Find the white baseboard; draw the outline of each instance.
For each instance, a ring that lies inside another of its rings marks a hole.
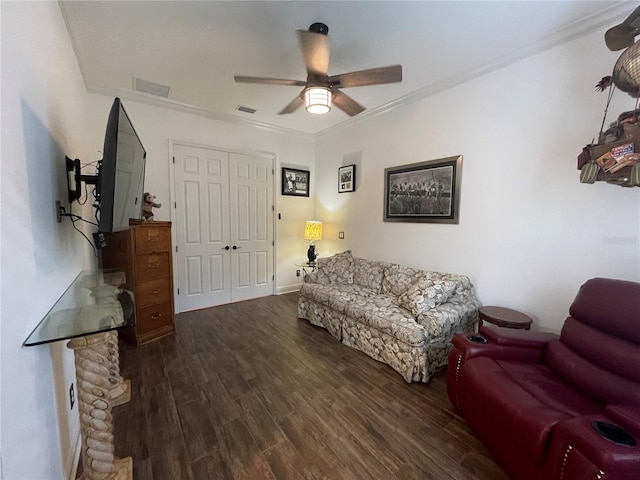
[[[276,295],[278,295],[300,291],[300,290],[302,283],[295,283],[297,284],[288,285],[277,287]]]

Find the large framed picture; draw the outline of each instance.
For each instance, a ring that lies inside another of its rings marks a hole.
[[[455,224],[459,223],[459,211],[462,155],[459,155],[435,160],[388,168],[385,171],[384,222],[405,222],[444,223]]]
[[[309,191],[310,171],[294,169],[292,168],[282,167],[282,195],[302,196],[309,197]]]
[[[338,167],[338,193],[354,192],[356,187],[356,165],[347,165],[349,166]]]

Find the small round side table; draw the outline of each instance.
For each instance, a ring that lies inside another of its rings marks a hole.
[[[481,327],[484,321],[500,327],[529,330],[533,320],[528,316],[521,312],[507,308],[494,306],[484,306],[479,308],[479,327]]]

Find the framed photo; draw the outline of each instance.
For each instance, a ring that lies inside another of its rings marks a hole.
[[[282,195],[301,196],[309,197],[309,191],[310,171],[296,169],[283,167],[282,170]]]
[[[347,165],[349,166],[338,167],[338,193],[354,192],[356,187],[356,165]]]
[[[385,169],[384,222],[413,222],[458,224],[459,213],[462,155],[435,160],[395,167]]]

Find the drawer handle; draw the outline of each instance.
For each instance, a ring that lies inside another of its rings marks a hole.
[[[158,268],[161,266],[158,264],[149,264],[148,267],[148,268],[152,269],[150,268]]]
[[[162,314],[160,313],[154,313],[156,314],[152,314],[151,317],[152,320],[156,320],[162,317]]]
[[[158,288],[151,292],[151,294],[155,294],[153,295],[160,293],[161,290]]]

